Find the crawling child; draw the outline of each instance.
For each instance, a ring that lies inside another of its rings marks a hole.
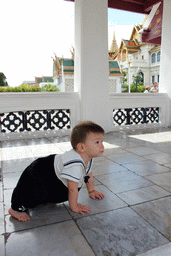
[[[13,192],[11,200],[11,207],[9,210],[9,214],[20,221],[27,221],[31,219],[27,212],[29,207],[30,208],[36,207],[37,205],[49,203],[59,203],[69,201],[69,205],[72,211],[84,215],[84,212],[90,213],[90,208],[77,202],[78,197],[78,193],[85,181],[89,196],[94,199],[96,198],[101,199],[104,197],[104,193],[99,192],[94,189],[94,180],[92,172],[92,159],[95,157],[100,157],[104,151],[103,141],[104,131],[102,127],[90,121],[86,121],[75,126],[71,134],[71,144],[73,149],[62,154],[56,155],[51,155],[39,158],[32,162],[23,172]]]

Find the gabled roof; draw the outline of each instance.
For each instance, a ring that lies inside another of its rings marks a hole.
[[[133,52],[141,50],[140,49],[139,43],[138,45],[137,42],[133,40],[129,40],[123,39],[121,41],[120,50],[123,48],[127,48],[129,52]]]
[[[162,23],[163,7],[163,2],[162,2],[159,4],[154,6],[151,11],[147,19],[145,25],[144,23],[144,28],[140,31],[141,35],[142,42],[149,43],[157,44],[161,44]]]
[[[133,28],[130,38],[130,40],[134,40],[136,38],[137,39],[136,35],[139,35],[139,39],[140,37],[139,31],[142,29],[143,25],[141,24],[137,24],[133,26]]]
[[[118,76],[116,75],[122,76],[122,74],[119,66],[118,61],[114,60],[110,61],[109,62],[109,75],[114,76]]]

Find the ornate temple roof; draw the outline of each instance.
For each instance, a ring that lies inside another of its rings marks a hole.
[[[121,42],[120,49],[119,49],[120,51],[124,49],[127,49],[128,51],[128,53],[133,53],[137,51],[140,51],[140,47],[137,41],[135,40],[128,40],[122,39]]]
[[[114,30],[113,37],[113,38],[111,46],[109,52],[109,60],[114,60],[116,58],[119,51],[119,50],[116,40],[115,36],[115,32]]]
[[[72,47],[72,51],[71,52],[72,58],[66,58],[56,57],[58,56],[54,53],[55,58],[52,57],[53,61],[53,75],[54,77],[58,77],[61,76],[62,72],[62,64],[63,66],[63,71],[65,75],[74,75],[74,58],[73,60],[74,54],[74,47]],[[110,59],[110,55],[109,58],[109,75],[115,76],[116,75],[122,75],[119,65],[117,60]],[[115,37],[115,33],[114,32],[112,44],[110,49],[109,52],[109,54],[111,50],[111,54],[116,53],[116,57],[118,53],[118,48]]]
[[[163,2],[162,2],[157,5],[155,5],[151,11],[151,12],[148,17],[144,25],[144,28],[140,31],[141,35],[142,42],[148,43],[159,44],[160,46],[161,42],[162,24],[163,6]]]
[[[74,61],[73,59],[65,58],[57,58],[57,56],[55,61],[53,58],[53,76],[60,76],[62,72],[62,61],[63,63],[63,70],[65,75],[74,75]],[[112,60],[110,61],[109,62],[109,75],[114,76],[122,75],[120,69],[119,65],[117,61]],[[59,64],[59,68],[56,64],[56,62],[57,60]]]
[[[109,75],[112,76],[117,76],[117,75],[121,76],[122,75],[118,62],[114,60],[110,61],[109,62]]]
[[[149,14],[150,11],[153,5],[160,2],[163,2],[163,0],[118,0],[108,0],[108,7],[111,8],[123,10],[133,12],[145,14]],[[74,2],[74,0],[64,0],[66,1],[70,1]]]

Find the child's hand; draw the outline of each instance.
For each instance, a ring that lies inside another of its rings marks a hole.
[[[95,190],[93,190],[90,194],[89,192],[89,196],[93,199],[97,198],[100,199],[104,198],[104,194]]]
[[[77,203],[77,205],[75,209],[73,209],[74,212],[79,213],[83,215],[84,215],[84,211],[85,212],[89,213],[90,212],[90,208],[89,207],[85,205],[81,205],[80,203]]]

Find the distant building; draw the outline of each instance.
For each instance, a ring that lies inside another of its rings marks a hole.
[[[144,20],[142,24],[140,24],[134,25],[131,35],[129,40],[123,39],[122,38],[121,43],[119,49],[119,53],[117,54],[117,58],[123,71],[126,71],[127,75],[127,79],[128,78],[129,66],[130,64],[130,83],[133,83],[133,75],[135,75],[138,69],[142,71],[143,75],[143,82],[144,86],[151,86],[154,81],[158,82],[159,84],[160,78],[160,65],[161,49],[161,45],[159,44],[147,43],[142,42],[141,32],[143,29]]]
[[[51,76],[43,76],[41,77],[35,77],[35,85],[38,86],[39,86],[40,83],[53,83],[53,77]]]
[[[23,81],[22,84],[26,84],[30,86],[35,86],[35,81]]]
[[[54,83],[58,85],[59,89],[61,89],[60,86],[61,83],[62,85],[62,65],[63,67],[63,74],[65,82],[65,90],[66,92],[70,92],[74,91],[74,48],[72,52],[71,51],[72,57],[73,58],[58,58],[55,54],[55,58],[53,58],[53,75]],[[110,57],[109,59],[109,93],[112,93],[121,92],[121,88],[123,77],[119,64],[117,60],[110,60]]]

